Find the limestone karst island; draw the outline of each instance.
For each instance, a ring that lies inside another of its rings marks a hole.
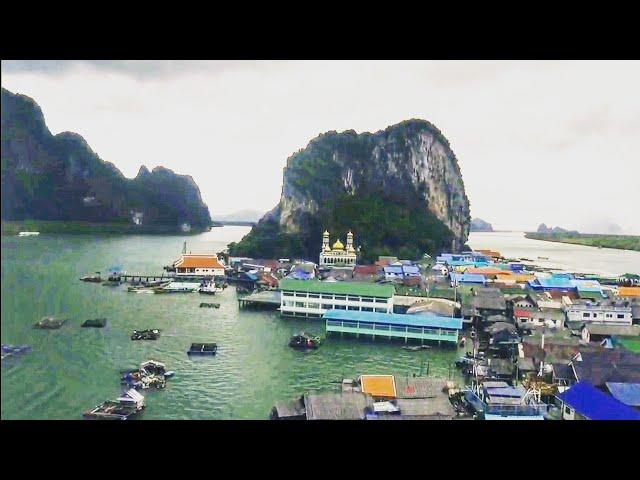
[[[150,136],[136,135],[128,165],[104,145],[129,141],[112,116],[119,97],[106,84],[95,111],[76,121],[54,97],[41,102],[2,87],[2,419],[110,419],[489,420],[640,420],[640,247],[637,235],[591,234],[542,225],[537,232],[507,230],[500,209],[519,208],[521,199],[501,193],[504,172],[482,165],[468,139],[483,125],[456,124],[450,111],[435,116],[443,131],[428,120],[392,115],[373,132],[346,130],[296,128],[309,119],[301,114],[283,123],[277,136],[237,126],[253,120],[241,110],[256,92],[242,91],[242,98],[233,96],[235,85],[225,83],[224,102],[212,87],[198,102],[179,102],[174,119],[171,95],[189,95],[188,87],[161,89],[162,79],[153,88],[166,93],[136,125],[142,131],[161,117],[172,126]],[[490,182],[503,207],[491,212],[480,184]],[[210,96],[221,109],[240,104],[221,121],[213,107],[200,107]],[[136,109],[151,108],[141,100],[121,108],[134,117]],[[107,143],[97,132],[107,126],[116,130]],[[508,176],[524,177],[511,156]],[[240,156],[255,157],[252,168],[237,165]],[[144,77],[135,77],[135,93],[143,97]],[[276,173],[273,183],[260,167],[267,162]],[[259,99],[267,104],[272,93],[266,83]],[[138,153],[153,148],[158,162]],[[526,184],[520,194],[542,195]],[[231,149],[222,147],[228,136],[236,140]],[[309,105],[310,117],[326,120]],[[169,148],[178,137],[181,148]]]

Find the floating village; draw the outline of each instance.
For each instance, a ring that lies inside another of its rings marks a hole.
[[[347,232],[345,245],[339,238],[332,243],[326,230],[319,241],[318,262],[308,260],[243,258],[204,252],[187,254],[186,241],[180,257],[164,268],[161,275],[132,274],[113,266],[106,275],[96,271],[78,280],[108,287],[121,287],[125,294],[195,294],[202,297],[199,307],[217,309],[220,304],[209,300],[232,285],[236,292],[239,309],[276,309],[282,318],[303,317],[317,322],[325,336],[298,331],[283,348],[318,349],[337,336],[354,342],[367,341],[371,350],[384,341],[410,352],[449,348],[461,353],[455,365],[460,374],[443,379],[423,374],[404,376],[361,372],[357,378],[346,378],[332,390],[300,393],[298,398],[281,398],[264,417],[273,419],[346,420],[640,420],[640,275],[630,274],[611,278],[539,267],[533,258],[504,258],[500,252],[489,250],[442,253],[434,258],[426,254],[418,261],[382,255],[372,264],[359,264],[360,249],[355,247],[353,232]],[[141,390],[165,388],[168,379],[178,374],[156,359],[148,359],[137,368],[120,371],[121,394],[83,412],[85,419],[126,419],[138,416],[146,408]],[[185,346],[184,355],[215,357],[218,347],[212,338]],[[162,336],[161,329],[131,330],[130,341],[156,341]],[[2,345],[2,360],[30,353],[30,345]],[[59,329],[69,320],[48,316],[34,324],[34,328]],[[109,319],[95,317],[80,324],[85,328],[104,328]]]

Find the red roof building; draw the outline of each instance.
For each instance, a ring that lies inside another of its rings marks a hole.
[[[221,264],[216,255],[200,254],[182,254],[180,259],[173,263],[176,270],[176,276],[199,276],[203,277],[224,276],[225,268],[223,264]]]

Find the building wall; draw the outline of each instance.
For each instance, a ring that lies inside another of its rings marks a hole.
[[[384,313],[393,313],[393,298],[368,297],[364,296],[324,294],[303,292],[296,292],[284,290],[281,295],[281,314],[286,315],[317,316],[322,316],[327,310],[334,309],[338,309],[364,311],[374,311]]]
[[[218,268],[176,268],[176,276],[224,276],[224,269]]]
[[[595,323],[615,325],[631,325],[633,320],[630,311],[602,308],[588,308],[590,309],[573,307],[568,309],[567,310],[567,319],[571,321],[589,323]]]

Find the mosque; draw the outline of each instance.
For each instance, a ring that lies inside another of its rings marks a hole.
[[[322,249],[320,253],[319,266],[348,266],[352,267],[356,265],[357,253],[353,245],[353,234],[350,230],[347,235],[347,239],[346,248],[338,238],[331,248],[330,246],[329,239],[329,232],[325,230],[322,240]]]

